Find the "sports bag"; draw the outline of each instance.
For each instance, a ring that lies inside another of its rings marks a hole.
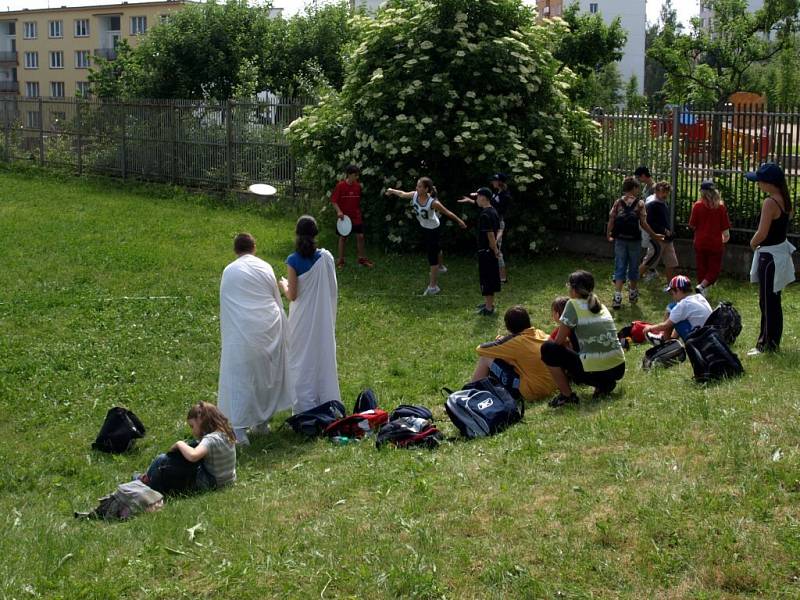
[[[289,417],[285,422],[297,433],[312,437],[321,435],[327,426],[341,418],[345,417],[347,411],[341,401],[333,400],[324,403],[304,412]]]
[[[703,326],[692,333],[685,341],[685,348],[693,368],[695,381],[702,382],[737,376],[744,373],[743,367],[737,355],[733,353],[723,339],[721,333],[715,327]]]
[[[389,419],[388,413],[384,410],[377,408],[348,416],[337,420],[327,426],[323,433],[327,436],[339,436],[360,438],[367,434],[378,431]]]
[[[100,431],[92,445],[93,449],[109,453],[121,453],[132,449],[136,439],[143,438],[146,430],[140,419],[131,411],[122,407],[113,407],[108,411]]]
[[[686,360],[686,351],[682,343],[676,339],[670,339],[661,344],[651,347],[646,351],[642,361],[642,369],[648,370],[654,367],[670,367]]]
[[[524,401],[515,401],[504,387],[494,384],[488,377],[478,381],[466,384],[460,391],[450,392],[445,404],[445,409],[449,417],[461,434],[469,439],[493,435],[521,420],[524,415]]]
[[[400,418],[407,417],[414,417],[426,420],[433,421],[433,415],[429,409],[420,405],[400,405],[390,413],[389,420],[393,421]]]
[[[198,471],[201,467],[202,460],[195,463],[188,461],[179,450],[173,450],[166,453],[166,459],[161,462],[154,475],[147,484],[150,488],[164,495],[187,493],[195,490],[197,486]],[[199,443],[196,439],[186,443],[191,447],[196,447]]]
[[[74,517],[79,518],[114,520],[124,520],[143,512],[153,512],[162,508],[164,503],[162,494],[152,489],[141,481],[135,480],[127,483],[120,484],[114,492],[99,499],[99,506],[88,512],[75,512]]]
[[[353,410],[353,413],[359,413],[378,408],[378,402],[377,397],[373,390],[368,388],[358,394]]]
[[[442,433],[432,424],[430,420],[416,417],[407,416],[394,419],[381,428],[376,438],[376,447],[380,448],[389,443],[401,448],[416,447],[436,448],[444,439]]]
[[[729,346],[734,344],[742,329],[741,316],[729,301],[721,301],[705,321],[704,325],[713,327],[719,331],[722,338]]]
[[[640,224],[640,217],[637,210],[639,201],[637,200],[629,205],[620,198],[614,207],[615,213],[613,224],[612,235],[613,239],[626,240],[637,240],[641,239]]]

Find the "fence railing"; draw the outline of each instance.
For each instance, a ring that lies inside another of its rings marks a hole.
[[[672,187],[670,205],[677,234],[689,237],[688,222],[692,205],[700,197],[700,186],[703,180],[713,180],[727,206],[733,229],[733,238],[743,242],[756,228],[764,195],[756,185],[746,181],[744,175],[768,160],[783,165],[792,199],[796,198],[800,166],[800,112],[796,110],[768,112],[758,106],[731,106],[725,111],[703,111],[675,108],[663,114],[634,114],[596,111],[593,115],[599,126],[599,138],[583,139],[585,151],[574,176],[576,180],[569,197],[566,223],[574,230],[595,233],[603,233],[611,203],[619,196],[622,178],[633,173],[639,165],[649,166],[655,181],[666,180]]]
[[[108,101],[73,98],[67,99],[19,98],[0,99],[1,158],[5,160],[30,160],[39,164],[70,168],[79,173],[90,172],[194,186],[236,190],[254,182],[266,182],[276,186],[281,194],[296,195],[299,186],[295,165],[284,134],[285,127],[300,115],[309,100],[280,98],[267,102],[212,102],[169,100]]]

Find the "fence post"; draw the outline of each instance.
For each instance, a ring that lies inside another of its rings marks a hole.
[[[177,184],[177,177],[178,167],[177,163],[178,159],[178,136],[177,129],[180,118],[177,107],[174,101],[170,101],[170,113],[171,117],[170,121],[171,139],[171,179],[173,184]]]
[[[10,131],[11,125],[9,113],[8,108],[9,102],[7,99],[3,101],[4,111],[4,162],[9,162],[10,158]]]
[[[673,110],[671,159],[670,180],[671,187],[670,196],[670,231],[674,233],[675,229],[675,223],[677,196],[678,177],[680,154],[680,140],[681,108],[677,105]]]
[[[127,179],[127,153],[126,126],[127,116],[125,112],[125,104],[121,104],[118,106],[122,109],[121,122],[121,175],[123,179]]]
[[[38,103],[39,125],[39,160],[40,166],[44,166],[45,156],[44,144],[43,103],[43,99],[39,96]]]
[[[226,102],[224,111],[226,126],[226,185],[229,190],[233,189],[233,133],[232,116],[233,100],[229,99]]]
[[[77,161],[78,175],[81,176],[83,169],[82,144],[82,135],[83,127],[81,111],[81,103],[80,99],[76,99],[76,107],[77,137]]]

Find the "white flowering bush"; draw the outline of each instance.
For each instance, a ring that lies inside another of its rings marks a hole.
[[[593,125],[585,112],[572,104],[565,93],[575,79],[550,53],[560,27],[536,25],[534,12],[517,0],[390,0],[375,18],[357,17],[358,36],[347,57],[345,82],[341,92],[329,91],[287,130],[309,184],[320,190],[330,190],[346,164],[360,164],[364,189],[362,201],[370,234],[397,246],[406,246],[420,238],[405,201],[383,197],[386,186],[412,190],[418,177],[430,176],[438,187],[440,199],[458,215],[475,216],[475,209],[456,205],[456,199],[488,182],[489,174],[500,171],[510,175],[514,197],[508,241],[525,250],[543,249],[545,237],[557,218],[569,181],[567,174],[582,149],[577,140],[590,135]],[[474,232],[461,233],[453,226],[445,239],[465,241]]]

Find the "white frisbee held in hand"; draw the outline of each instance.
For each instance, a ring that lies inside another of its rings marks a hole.
[[[350,218],[346,215],[341,219],[337,219],[336,228],[338,233],[342,236],[347,236],[351,233],[352,229],[352,222]]]
[[[249,186],[248,189],[249,192],[260,196],[271,196],[277,194],[277,189],[269,184],[256,183]]]

